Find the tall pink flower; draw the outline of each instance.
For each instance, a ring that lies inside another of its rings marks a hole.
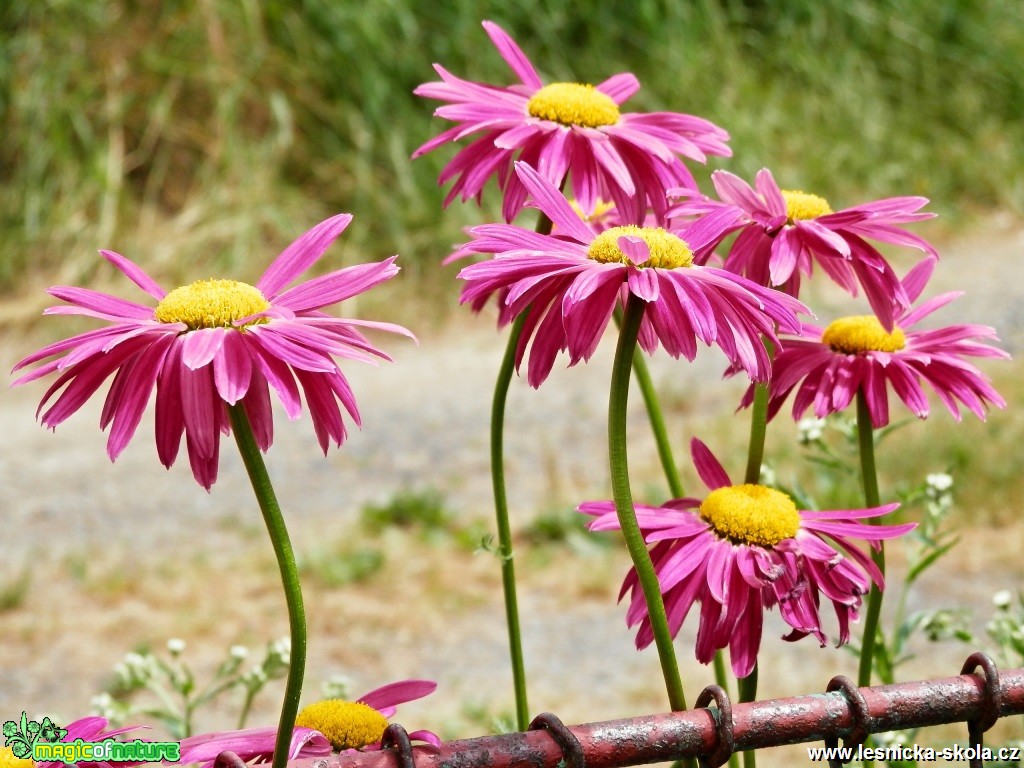
[[[1006,404],[983,372],[967,361],[967,357],[1009,359],[1008,353],[983,342],[987,340],[999,341],[994,328],[980,325],[960,324],[929,330],[911,330],[925,318],[963,294],[950,291],[897,314],[892,332],[887,332],[873,315],[838,318],[825,328],[804,324],[798,338],[783,338],[784,347],[774,361],[774,376],[770,386],[769,416],[774,416],[794,389],[793,414],[798,420],[809,407],[819,418],[847,409],[860,389],[864,391],[873,426],[878,429],[889,423],[888,395],[890,387],[911,412],[922,419],[929,415],[929,404],[922,384],[927,384],[956,419],[962,418],[957,401],[983,420],[989,403],[1002,408]],[[933,270],[936,259],[927,258],[911,269],[900,285],[912,303],[919,298]],[[752,398],[748,391],[745,404]]]
[[[587,215],[592,213],[599,198],[614,201],[623,219],[638,225],[650,206],[660,218],[666,212],[666,189],[677,186],[695,187],[694,179],[678,156],[704,163],[707,155],[729,156],[728,133],[706,120],[673,112],[633,113],[619,111],[622,104],[640,89],[636,77],[629,73],[619,73],[596,85],[563,82],[544,84],[526,55],[498,25],[484,20],[483,27],[520,82],[504,88],[460,79],[437,64],[433,65],[442,81],[423,84],[414,91],[417,95],[446,102],[433,114],[457,124],[421,146],[414,154],[414,158],[450,142],[477,135],[443,170],[439,183],[455,180],[444,204],[459,196],[464,200],[480,199],[484,185],[493,176],[504,191],[503,216],[510,223],[523,207],[528,193],[511,167],[516,157],[536,168],[544,178],[558,187],[569,174],[573,193]]]
[[[269,388],[273,388],[292,421],[301,415],[300,386],[305,396],[319,442],[325,453],[332,439],[339,447],[347,436],[338,402],[357,425],[360,421],[355,398],[333,356],[367,362],[389,358],[359,331],[362,326],[412,336],[400,325],[334,318],[320,310],[370,289],[398,273],[395,258],[341,269],[287,288],[299,275],[313,265],[352,219],[347,213],[326,220],[301,236],[278,256],[254,286],[233,280],[203,280],[166,292],[137,265],[117,253],[102,250],[101,254],[154,300],[157,306],[141,304],[83,288],[55,286],[48,293],[68,303],[45,310],[46,314],[80,314],[106,321],[106,326],[54,343],[18,362],[15,371],[49,357],[59,356],[13,382],[18,386],[56,371],[61,373],[40,402],[41,423],[53,429],[80,408],[111,375],[115,375],[101,413],[101,428],[111,427],[106,449],[112,461],[125,449],[134,434],[155,386],[156,445],[160,460],[168,468],[174,463],[184,434],[193,475],[208,490],[217,478],[220,436],[231,431],[226,405],[243,405],[261,450],[268,450],[274,435]],[[42,411],[58,391],[56,401]]]
[[[764,609],[778,606],[781,617],[794,629],[783,639],[793,641],[812,634],[823,647],[827,644],[820,614],[822,598],[832,605],[839,624],[838,645],[848,642],[850,621],[857,620],[863,597],[874,583],[884,589],[884,578],[869,556],[852,541],[860,538],[878,550],[882,540],[898,537],[916,527],[913,523],[890,526],[866,524],[858,521],[884,515],[897,508],[897,503],[870,509],[823,511],[799,511],[788,495],[762,485],[733,485],[723,467],[704,444],[695,438],[691,444],[694,467],[710,492],[703,499],[689,498],[672,500],[659,507],[636,505],[637,518],[646,542],[654,545],[650,552],[664,599],[670,632],[675,638],[694,604],[701,605],[695,653],[699,662],[710,663],[717,650],[728,648],[734,673],[743,678],[752,672],[761,643]],[[654,641],[646,606],[634,569],[628,571],[619,598],[630,592],[627,626],[639,626],[635,644],[640,650]],[[582,503],[578,511],[597,517],[590,525],[590,530],[614,530],[620,527],[612,501]]]
[[[746,276],[760,284],[780,287],[793,296],[799,295],[801,275],[811,275],[814,260],[833,281],[855,296],[860,285],[883,325],[890,329],[896,313],[910,304],[895,273],[886,260],[866,239],[915,248],[935,257],[935,249],[923,239],[904,230],[900,225],[932,218],[935,214],[918,212],[929,201],[922,197],[901,197],[889,198],[833,212],[826,200],[814,194],[780,189],[767,168],[757,174],[754,188],[729,172],[717,171],[711,176],[720,201],[694,194],[692,190],[682,189],[669,193],[686,198],[669,212],[674,216],[699,215],[709,217],[720,230],[720,237],[706,246],[696,257],[702,264],[726,235],[739,230],[725,262],[725,268]]]
[[[619,226],[598,232],[582,220],[555,186],[523,162],[514,167],[524,187],[557,228],[558,237],[543,235],[514,225],[494,224],[470,228],[473,240],[462,246],[454,255],[494,254],[494,258],[465,267],[458,276],[466,282],[460,299],[478,311],[493,294],[500,301],[500,324],[506,324],[522,312],[528,312],[515,359],[518,368],[530,344],[528,382],[537,388],[549,374],[558,353],[568,349],[571,366],[592,356],[617,304],[630,292],[647,303],[639,338],[640,347],[651,354],[661,343],[672,357],[695,358],[698,340],[722,349],[731,362],[759,381],[769,378],[771,364],[760,337],[764,336],[776,343],[775,324],[795,332],[799,325],[795,313],[807,311],[796,299],[720,269],[692,264],[692,254],[711,237],[700,223],[677,235],[659,227]]]

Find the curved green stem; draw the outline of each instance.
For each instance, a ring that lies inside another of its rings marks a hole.
[[[645,309],[645,302],[631,294],[627,302],[614,360],[610,386],[608,423],[609,457],[612,491],[618,519],[644,596],[672,711],[686,710],[685,697],[657,576],[646,545],[638,525],[632,499],[628,473],[626,442],[628,388],[638,333]]]
[[[515,578],[514,559],[504,473],[503,434],[507,396],[515,366],[515,357],[528,309],[513,320],[507,347],[497,376],[492,402],[490,430],[490,457],[493,495],[498,538],[498,554],[501,561],[502,581],[516,708],[516,720],[519,731],[526,731],[530,722]],[[539,234],[550,234],[553,222],[541,212],[536,229]]]
[[[503,451],[503,434],[505,409],[508,390],[514,369],[515,354],[527,313],[525,311],[514,319],[505,353],[498,374],[492,403],[491,420],[491,470],[495,512],[498,534],[498,553],[501,563],[502,580],[516,707],[517,726],[520,731],[528,730],[529,714],[515,579],[515,571],[504,474]]]
[[[860,389],[857,394],[857,428],[862,480],[866,507],[876,507],[880,505],[874,450],[874,440],[873,427],[864,390]],[[882,601],[882,594],[877,585],[873,583],[869,596],[864,628],[859,667],[858,686],[870,686],[875,646]],[[880,542],[880,547],[877,551],[872,548],[871,557],[883,576],[885,572],[884,542]],[[869,518],[870,524],[881,525],[881,517]]]
[[[232,429],[244,464],[261,510],[275,553],[282,579],[289,616],[291,647],[285,692],[274,749],[273,768],[285,768],[300,697],[305,669],[307,638],[304,608],[296,562],[282,514],[261,453],[256,443],[247,414],[240,403],[229,407]]]
[[[654,385],[644,355],[634,355],[632,365],[633,373],[642,395],[661,464],[672,498],[677,499],[682,498],[685,494],[677,466],[675,462],[663,415]],[[617,308],[614,315],[617,326],[622,330],[622,312]]]

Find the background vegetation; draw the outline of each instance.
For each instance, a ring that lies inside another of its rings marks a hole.
[[[435,3],[399,0],[5,0],[0,15],[0,291],[33,300],[7,303],[7,316],[35,314],[47,283],[106,279],[95,253],[100,246],[122,250],[168,281],[231,268],[233,275],[255,277],[282,245],[327,214],[341,210],[356,214],[339,259],[380,258],[398,251],[418,293],[453,292],[450,269],[438,275],[438,264],[466,225],[482,219],[475,207],[456,205],[443,214],[436,177],[451,150],[411,162],[410,152],[443,127],[430,116],[435,104],[412,96],[415,85],[433,78],[432,61],[463,76],[505,85],[512,77],[479,24],[486,17],[499,22],[515,37],[547,78],[597,82],[622,69],[636,72],[644,87],[629,105],[638,110],[667,109],[703,115],[731,131],[735,158],[717,163],[745,176],[768,164],[786,186],[813,190],[844,206],[875,195],[924,194],[947,216],[995,208],[1024,210],[1024,80],[1019,75],[1019,51],[1024,50],[1024,21],[1018,0],[721,0],[604,2],[584,8],[571,0]]]

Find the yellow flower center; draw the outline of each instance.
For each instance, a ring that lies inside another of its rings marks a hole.
[[[771,547],[788,538],[793,538],[799,530],[800,516],[792,499],[782,492],[761,485],[745,484],[719,488],[709,493],[700,506],[700,516],[712,526],[719,536],[738,543]]]
[[[29,758],[19,758],[14,755],[13,750],[9,747],[0,747],[0,768],[32,768],[35,762]]]
[[[172,290],[160,301],[155,310],[155,319],[163,323],[185,323],[190,330],[219,327],[231,327],[233,322],[268,309],[270,305],[260,290],[248,284],[231,280],[210,279],[198,281]]]
[[[899,327],[895,327],[891,333],[885,331],[878,319],[872,315],[846,317],[835,320],[822,333],[822,342],[830,346],[833,351],[848,354],[853,354],[870,351],[895,352],[904,348],[906,341],[905,334]]]
[[[599,200],[595,204],[593,213],[588,215],[583,210],[579,203],[574,199],[569,201],[570,206],[575,213],[585,222],[590,223],[599,220],[610,211],[615,208],[615,203]]]
[[[553,83],[539,89],[530,99],[527,105],[528,113],[534,117],[559,123],[568,126],[582,126],[594,128],[617,123],[620,115],[618,106],[612,98],[589,84],[569,83]]]
[[[601,263],[620,263],[634,265],[620,247],[617,240],[623,236],[633,236],[641,238],[647,245],[650,253],[649,259],[638,266],[668,269],[692,266],[693,254],[684,240],[660,227],[640,227],[633,224],[619,227],[612,227],[597,235],[588,248],[588,258]]]
[[[796,220],[810,220],[829,214],[833,212],[825,199],[819,196],[798,191],[780,190],[786,203],[787,217],[790,223]]]
[[[346,701],[339,699],[330,699],[311,704],[300,711],[294,725],[314,729],[322,733],[336,750],[359,749],[380,741],[388,724],[387,719],[377,710],[363,703]]]

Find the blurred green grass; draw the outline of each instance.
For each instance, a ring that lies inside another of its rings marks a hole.
[[[354,3],[325,0],[7,0],[0,8],[0,290],[12,295],[27,287],[97,278],[99,246],[121,250],[170,283],[228,270],[240,279],[255,278],[277,250],[321,218],[343,209],[356,217],[331,263],[400,254],[418,295],[451,295],[454,270],[438,266],[466,225],[496,217],[495,194],[485,200],[485,211],[457,204],[443,213],[436,178],[451,149],[411,162],[410,152],[444,126],[430,117],[435,104],[412,96],[415,85],[434,78],[433,61],[465,77],[503,84],[512,77],[479,24],[490,17],[511,32],[547,79],[599,81],[619,70],[635,71],[644,86],[629,106],[637,110],[669,109],[703,115],[732,132],[735,157],[716,164],[748,177],[767,164],[784,185],[824,194],[838,207],[893,193],[931,196],[936,210],[954,217],[992,209],[1024,211],[1024,79],[1019,77],[1019,51],[1024,50],[1024,13],[1018,0],[789,0],[696,0],[684,3],[638,0],[581,6],[568,0],[472,1],[427,4],[406,0]]]

